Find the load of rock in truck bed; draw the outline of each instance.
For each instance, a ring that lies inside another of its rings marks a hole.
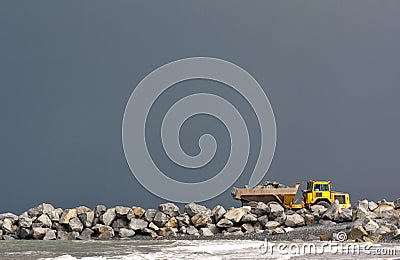
[[[288,188],[290,187],[286,185],[278,182],[276,181],[266,181],[256,186],[255,188],[271,189],[282,188]],[[246,185],[245,188],[248,188]]]

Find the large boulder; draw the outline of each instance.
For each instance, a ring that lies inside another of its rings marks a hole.
[[[12,219],[8,218],[7,218],[3,220],[2,228],[5,233],[8,234],[13,234],[16,230],[16,226],[13,225],[14,221]]]
[[[254,214],[259,217],[265,215],[269,213],[270,209],[266,204],[262,202],[258,202],[255,207],[251,209],[251,213]]]
[[[395,200],[393,205],[394,205],[395,210],[396,209],[400,209],[400,198],[399,198]]]
[[[361,201],[357,201],[353,206],[353,221],[357,220],[358,219],[362,219],[368,216],[372,218],[375,218],[376,216],[377,215],[369,211],[369,201],[367,200],[363,200]]]
[[[70,220],[71,219],[77,216],[77,214],[76,209],[66,209],[62,214],[60,219],[59,222],[61,224],[68,224]]]
[[[138,219],[134,218],[133,220],[132,218],[129,224],[130,229],[135,230],[133,231],[137,231],[142,230],[148,226],[148,222],[142,219]]]
[[[266,229],[271,230],[275,229],[281,225],[279,222],[275,221],[270,221],[266,222],[264,226],[265,226]]]
[[[80,206],[76,208],[76,212],[78,216],[79,215],[85,213],[93,211],[89,208],[85,206]]]
[[[143,218],[147,221],[150,222],[152,222],[156,214],[156,210],[154,209],[147,209],[145,213]]]
[[[222,218],[224,219],[219,220],[216,225],[217,227],[222,228],[228,228],[233,226],[233,222],[227,219],[226,219]]]
[[[389,218],[393,215],[395,207],[395,205],[391,202],[381,201],[383,202],[380,202],[377,208],[373,211],[377,216],[379,218]]]
[[[370,233],[373,233],[377,231],[379,227],[379,225],[369,217],[366,217],[363,222],[363,226],[365,230],[366,231]]]
[[[94,219],[94,213],[93,211],[89,211],[78,215],[79,218],[84,226],[88,228],[92,227]]]
[[[338,200],[335,200],[335,202],[331,204],[329,208],[323,213],[322,218],[324,219],[333,220],[331,221],[336,221],[339,219],[339,215],[341,212],[341,208]]]
[[[284,212],[284,209],[279,203],[275,202],[271,202],[266,206],[268,206],[270,210],[269,214],[269,218],[271,219],[275,219],[279,217],[281,217]]]
[[[54,230],[49,229],[49,231],[48,229],[44,237],[43,236],[43,240],[56,240],[57,236],[57,232],[58,231]]]
[[[253,223],[257,222],[257,218],[254,214],[250,213],[246,213],[248,214],[243,215],[243,217],[242,217],[240,222],[245,223]]]
[[[197,204],[193,202],[190,203],[185,205],[184,211],[191,217],[192,217],[197,214],[200,214],[210,216],[212,215],[211,210],[207,208],[204,206]]]
[[[73,217],[75,218],[70,219],[69,223],[69,227],[71,231],[81,232],[83,229],[83,225],[79,219],[78,217]]]
[[[134,231],[130,229],[125,228],[121,228],[119,231],[119,233],[118,233],[121,238],[126,238],[133,237],[135,235],[135,231]]]
[[[295,214],[289,215],[286,218],[285,225],[289,227],[294,227],[301,226],[305,225],[305,221],[303,217],[300,215],[296,213]]]
[[[97,205],[94,210],[95,218],[100,218],[101,215],[105,213],[107,209],[105,205]]]
[[[177,219],[175,217],[171,217],[165,224],[164,227],[178,228],[179,227]]]
[[[258,218],[258,222],[265,228],[266,225],[269,220],[267,215],[264,215]]]
[[[153,222],[159,227],[163,227],[167,222],[169,220],[167,215],[166,214],[161,212],[157,212],[154,217]]]
[[[208,237],[210,237],[214,235],[214,234],[211,230],[206,227],[202,227],[204,228],[200,228],[199,232],[201,236]]]
[[[33,231],[32,237],[35,239],[39,239],[39,240],[43,239],[49,229],[47,228],[37,227],[35,227],[32,229]]]
[[[188,214],[186,213],[182,213],[184,214],[180,214],[180,215],[175,217],[178,222],[178,225],[181,227],[185,226],[189,226],[190,224],[190,218]]]
[[[342,209],[340,213],[339,212],[338,222],[351,222],[352,220],[352,210],[348,208],[346,209]]]
[[[103,224],[107,226],[111,226],[112,223],[116,217],[116,213],[115,208],[109,208],[111,209],[107,209],[105,213],[102,216],[101,214],[100,220]]]
[[[94,231],[88,228],[85,228],[82,232],[77,238],[79,240],[90,240],[92,235],[94,232]]]
[[[157,232],[158,235],[164,237],[174,237],[178,236],[176,234],[176,230],[174,228],[166,227],[162,227],[164,228],[160,228]]]
[[[37,218],[35,222],[39,224],[40,227],[49,228],[52,226],[52,222],[48,216],[47,214],[43,214],[41,215]]]
[[[131,209],[129,207],[121,206],[117,206],[116,205],[115,210],[117,217],[126,217],[128,213]]]
[[[195,227],[203,227],[210,223],[212,223],[212,219],[211,219],[210,215],[207,215],[199,213],[195,215],[191,218],[191,221]]]
[[[223,216],[226,212],[225,208],[222,206],[220,205],[218,205],[214,207],[212,211],[212,215],[214,216],[215,223],[217,223]]]
[[[240,208],[234,208],[229,210],[224,214],[224,218],[225,218],[232,221],[236,223],[239,223],[243,216],[250,211],[250,208],[248,207],[242,207]]]
[[[361,226],[353,226],[351,229],[349,234],[348,237],[349,240],[359,240],[363,239],[364,236],[368,236],[368,234],[366,230]]]
[[[29,228],[31,227],[34,220],[35,219],[28,217],[30,216],[23,216],[21,215],[18,220],[19,226],[25,228]]]
[[[178,216],[180,214],[179,207],[172,203],[163,203],[165,204],[160,204],[158,207],[159,210],[169,216],[172,217]]]

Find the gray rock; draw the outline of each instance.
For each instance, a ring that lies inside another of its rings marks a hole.
[[[13,235],[3,235],[3,240],[14,240],[17,238]]]
[[[121,206],[117,206],[115,207],[116,215],[119,217],[125,217],[131,209],[128,207]]]
[[[63,209],[55,209],[51,211],[47,211],[46,209],[47,213],[45,213],[50,219],[50,220],[54,222],[55,221],[57,221],[57,223],[60,219],[60,217],[63,211],[61,210]]]
[[[90,212],[91,210],[91,209],[85,206],[80,206],[76,208],[75,207],[77,215],[84,214],[82,213]]]
[[[251,209],[251,213],[252,213],[259,217],[265,215],[267,215],[269,213],[270,209],[266,204],[262,202],[258,202],[256,206],[255,207]]]
[[[198,231],[194,226],[190,226],[186,229],[186,233],[190,235],[196,235],[194,234],[198,233]]]
[[[100,220],[103,224],[107,226],[111,226],[112,222],[113,222],[116,216],[116,213],[115,208],[110,208],[109,210],[108,208],[104,214],[100,216]]]
[[[13,220],[9,218],[5,218],[3,221],[3,223],[2,227],[3,231],[7,234],[11,234],[15,232],[15,230],[13,224]]]
[[[352,210],[350,209],[342,209],[340,213],[339,214],[338,222],[351,222],[352,220]]]
[[[152,222],[156,214],[156,210],[154,209],[147,209],[144,215],[144,219],[148,222]]]
[[[265,226],[269,220],[267,215],[264,215],[258,218],[258,221],[264,228]]]
[[[336,221],[339,219],[339,215],[341,212],[341,208],[338,201],[336,199],[335,202],[330,205],[330,206],[325,212],[322,216],[323,219],[327,219],[329,220]]]
[[[133,230],[124,228],[121,228],[119,231],[119,236],[122,238],[127,238],[132,237],[136,234],[135,233]]]
[[[97,205],[94,210],[95,219],[96,218],[100,218],[101,215],[105,213],[107,208],[106,207],[105,205]]]
[[[328,209],[321,205],[312,205],[310,209],[312,210],[310,211],[319,214],[317,215],[321,215]]]
[[[135,231],[139,231],[147,227],[148,226],[148,222],[142,219],[138,219],[134,218],[133,220],[132,218],[129,224],[130,229],[134,230]]]
[[[57,231],[53,230],[50,229],[49,231],[48,229],[44,237],[43,236],[43,240],[56,240],[57,237],[56,234]]]
[[[232,233],[239,231],[241,231],[241,227],[234,227],[236,226],[227,228],[227,232]]]
[[[142,233],[150,235],[152,238],[157,238],[158,236],[158,234],[153,230],[149,228],[145,228],[142,232]]]
[[[305,225],[305,222],[303,217],[296,213],[295,214],[289,215],[286,218],[285,225],[289,227],[294,227],[301,226]]]
[[[67,209],[62,213],[59,223],[62,224],[68,224],[70,220],[71,219],[75,217],[77,217],[76,210],[77,209]]]
[[[155,231],[158,231],[159,229],[159,227],[152,222],[150,222],[148,226],[149,228]]]
[[[70,240],[72,239],[67,231],[63,231],[59,230],[61,231],[57,231],[57,239],[60,240]]]
[[[272,230],[275,229],[281,225],[279,222],[275,221],[269,221],[264,225],[266,229]]]
[[[224,214],[224,218],[234,222],[237,223],[239,223],[243,216],[250,211],[250,208],[248,207],[243,207],[239,208],[234,208],[229,210]]]
[[[17,233],[18,233],[19,238],[24,239],[28,239],[32,236],[33,232],[32,229],[26,228],[19,228]],[[0,230],[0,238],[2,234],[2,230]]]
[[[41,215],[37,218],[35,222],[40,224],[40,227],[49,228],[52,226],[52,222],[48,216],[47,214],[43,214]]]
[[[113,228],[115,232],[120,232],[118,231],[122,228],[127,228],[129,227],[129,223],[127,219],[125,218],[120,218],[122,217],[115,219],[112,224],[112,228]]]
[[[29,218],[31,217],[20,216],[18,222],[20,227],[29,228],[31,227],[34,220],[35,219]]]
[[[285,229],[281,228],[282,227],[279,227],[275,228],[272,232],[272,234],[284,234],[286,232]]]
[[[363,222],[363,226],[365,230],[366,231],[372,233],[376,232],[378,230],[379,226],[376,222],[375,222],[369,217],[365,217],[364,221]]]
[[[287,217],[285,213],[283,213],[281,217],[276,218],[275,221],[279,222],[282,226],[285,222]]]
[[[282,216],[284,209],[281,205],[276,202],[271,202],[266,206],[268,206],[270,210],[269,214],[269,218],[271,219],[275,219]]]
[[[171,217],[174,217],[179,215],[180,214],[179,209],[179,207],[172,203],[163,203],[165,204],[160,204],[158,207],[159,210],[165,214]]]
[[[218,227],[217,228],[216,224],[207,224],[206,227],[207,228],[214,234],[220,233],[220,231]]]
[[[92,235],[94,232],[94,231],[88,228],[85,228],[82,232],[77,238],[79,240],[90,240]]]
[[[227,219],[224,219],[224,218],[220,220],[216,225],[217,227],[222,228],[228,228],[233,226],[233,222]]]
[[[185,213],[187,213],[191,219],[194,215],[199,214],[210,216],[212,215],[211,210],[207,208],[204,206],[197,204],[193,202],[190,203],[185,205],[185,210],[184,208]]]
[[[12,213],[2,213],[4,214],[0,214],[0,220],[3,221],[6,219],[9,219],[13,224],[17,222],[18,220],[18,216]]]
[[[31,230],[33,230],[32,237],[39,240],[43,239],[46,234],[50,229],[46,228],[39,227],[35,227]]]
[[[320,224],[326,226],[331,226],[336,225],[336,222],[334,222],[330,220],[321,219],[317,222]]]
[[[353,221],[357,219],[362,219],[367,216],[371,216],[371,212],[369,210],[369,204],[368,200],[364,200],[360,201],[357,201],[353,206]]]
[[[62,231],[68,232],[68,227],[57,222],[55,222],[51,225],[53,226],[51,227],[53,230]]]
[[[88,228],[92,227],[94,219],[94,213],[93,211],[89,211],[78,215],[79,218],[84,226]]]
[[[249,223],[244,223],[243,225],[242,223],[241,230],[245,233],[250,233],[254,232],[254,230],[253,226]]]
[[[166,224],[168,220],[168,216],[165,214],[161,212],[157,212],[154,217],[153,221],[158,227],[162,227]]]
[[[200,228],[199,232],[201,236],[208,237],[213,236],[214,234],[212,231],[205,227],[201,228]]]
[[[394,203],[394,208],[397,209],[395,210],[400,209],[400,198],[399,198],[395,200]]]
[[[212,215],[214,216],[215,223],[217,223],[223,216],[226,212],[225,208],[222,206],[220,205],[218,205],[214,207],[212,211]]]
[[[254,214],[250,213],[248,213],[244,215],[243,216],[240,222],[245,223],[253,223],[257,222],[257,218]]]
[[[210,215],[204,215],[200,213],[199,213],[195,215],[191,218],[191,221],[195,227],[203,227],[210,223],[212,223],[212,219],[211,219]]]
[[[181,227],[186,226],[186,227],[190,225],[190,218],[188,214],[186,213],[182,214],[179,214],[181,215],[175,217],[178,222],[178,225]]]
[[[69,224],[68,224],[71,231],[82,232],[83,228],[83,224],[81,222],[78,217],[74,217],[70,219]]]
[[[374,211],[377,207],[378,209],[378,204],[373,201],[369,201],[368,204],[368,208],[370,211]]]

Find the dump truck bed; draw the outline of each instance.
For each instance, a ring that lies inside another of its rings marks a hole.
[[[249,188],[234,188],[232,194],[233,198],[237,199],[242,201],[242,203],[253,201],[260,202],[269,203],[267,202],[275,201],[286,207],[293,204],[293,199],[297,193],[299,186],[303,183],[299,182],[291,187],[281,188],[265,188],[261,187]]]

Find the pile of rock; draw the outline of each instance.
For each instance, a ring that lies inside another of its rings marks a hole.
[[[154,238],[161,237],[184,235],[195,236],[212,236],[219,233],[223,235],[241,235],[252,232],[274,234],[285,233],[298,226],[311,225],[318,223],[331,224],[335,221],[351,221],[351,214],[338,208],[336,204],[329,209],[319,206],[313,206],[311,210],[303,209],[296,212],[292,211],[285,211],[283,207],[274,201],[267,205],[259,201],[253,208],[247,206],[226,210],[221,205],[215,206],[212,210],[195,203],[186,204],[182,214],[179,208],[172,203],[165,203],[158,206],[158,210],[154,209],[143,209],[139,207],[127,207],[119,206],[107,209],[104,205],[97,205],[93,210],[85,206],[69,209],[54,208],[52,205],[44,203],[18,216],[11,213],[0,214],[0,239],[36,239],[51,240],[55,239],[68,240],[78,239],[82,240],[93,239],[128,238],[137,235],[148,235]]]
[[[400,237],[400,199],[398,199],[394,202],[388,202],[384,200],[377,203],[372,201],[364,200],[356,202],[353,207],[353,220],[352,227],[347,234],[348,241],[365,242],[376,242],[382,239],[382,235],[392,233],[396,237]]]
[[[287,188],[289,187],[276,181],[266,181],[257,186],[257,188],[271,189],[278,188]]]

